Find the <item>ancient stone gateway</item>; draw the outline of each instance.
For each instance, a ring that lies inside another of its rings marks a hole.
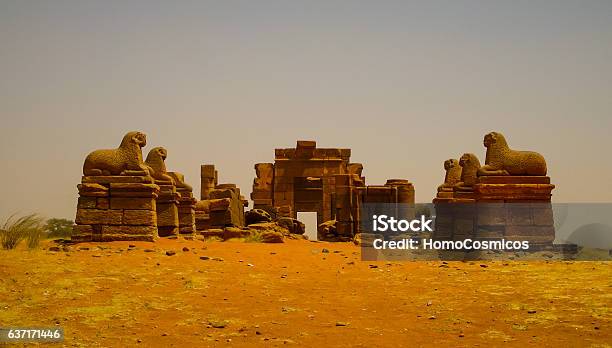
[[[256,178],[254,180],[251,198],[254,202],[254,208],[269,211],[273,216],[297,218],[297,212],[317,212],[317,222],[320,226],[318,233],[318,240],[341,241],[350,240],[355,234],[360,232],[360,208],[363,203],[414,203],[414,187],[409,181],[400,179],[388,180],[385,185],[375,186],[365,186],[365,178],[361,174],[363,167],[360,163],[350,163],[351,150],[339,148],[316,148],[316,141],[298,141],[295,148],[275,149],[275,163],[259,163],[255,165]]]

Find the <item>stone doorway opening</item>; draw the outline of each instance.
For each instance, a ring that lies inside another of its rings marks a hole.
[[[317,235],[317,226],[318,228],[317,219],[317,212],[297,212],[297,219],[305,224],[305,234],[309,240],[314,240],[314,241],[318,240]]]

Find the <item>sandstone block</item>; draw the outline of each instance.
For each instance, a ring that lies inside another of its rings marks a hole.
[[[284,241],[284,237],[282,233],[275,231],[263,231],[261,234],[262,242],[265,243],[283,243]]]
[[[100,197],[96,199],[96,208],[99,209],[109,209],[110,207],[110,202],[108,198]]]
[[[233,227],[227,227],[223,230],[223,234],[222,238],[225,240],[235,238],[243,238],[247,237],[252,233],[248,230],[244,230],[239,228]]]
[[[221,199],[213,199],[209,200],[209,209],[211,212],[216,211],[224,211],[228,210],[231,204],[231,200],[228,198],[223,198]]]
[[[117,191],[140,192],[159,192],[161,187],[155,184],[135,183],[111,183],[110,186],[111,191]]]
[[[149,210],[124,210],[123,221],[123,225],[136,225],[155,226],[157,222],[157,216],[155,211]]]
[[[108,195],[108,188],[104,186],[98,184],[92,183],[86,183],[82,184],[78,184],[77,186],[78,190],[80,196],[93,197],[104,197]]]
[[[97,205],[97,198],[95,197],[90,197],[82,196],[78,198],[77,208],[80,209],[95,209]]]
[[[546,176],[478,176],[478,183],[485,184],[550,184],[550,177]]]
[[[144,183],[149,184],[153,183],[153,178],[149,176],[124,176],[121,175],[117,176],[82,176],[82,183],[96,183],[100,184],[123,183]]]
[[[176,204],[156,203],[157,219],[157,226],[174,226],[178,227],[178,210]]]
[[[155,200],[151,198],[137,197],[130,198],[124,197],[112,197],[110,200],[110,208],[113,209],[143,210],[155,210],[156,208]]]
[[[75,221],[77,225],[96,225],[100,224],[105,225],[120,225],[122,222],[123,211],[119,210],[109,210],[87,209],[78,209]]]
[[[102,226],[102,235],[146,235],[157,236],[157,228],[154,226]]]

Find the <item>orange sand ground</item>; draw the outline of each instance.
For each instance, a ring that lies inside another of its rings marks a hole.
[[[532,345],[558,347],[610,347],[612,340],[612,264],[604,262],[448,262],[360,262],[360,248],[348,243],[319,243],[293,240],[283,244],[162,240],[156,243],[120,242],[100,244],[110,249],[101,250],[94,244],[82,244],[69,252],[30,251],[24,250],[0,251],[0,326],[62,326],[67,334],[65,342],[55,346],[118,347],[132,346],[155,347],[278,345],[367,347],[382,346],[515,346]],[[200,260],[201,255],[224,260]],[[166,250],[175,250],[177,255],[167,256]],[[138,246],[133,250],[127,251],[129,243]],[[80,246],[92,249],[79,251]]]

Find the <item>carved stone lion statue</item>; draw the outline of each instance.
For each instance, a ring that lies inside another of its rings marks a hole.
[[[143,161],[142,152],[141,148],[146,145],[146,134],[137,131],[133,131],[126,134],[123,138],[121,143],[117,149],[105,149],[93,151],[86,157],[83,167],[83,175],[88,176],[113,175],[149,175],[149,170]]]
[[[453,191],[453,187],[459,182],[461,178],[462,168],[459,163],[456,159],[449,159],[444,162],[444,168],[446,171],[444,183],[438,187],[438,192],[443,191]]]
[[[530,151],[518,151],[510,149],[503,135],[497,132],[490,132],[484,136],[483,144],[487,149],[486,154],[485,165],[480,168],[478,172],[478,176],[489,176],[512,175],[518,176],[522,175],[527,176],[545,176],[547,172],[547,168],[545,160],[541,154]]]
[[[151,174],[154,179],[161,181],[169,181],[173,183],[178,188],[183,188],[191,191],[192,187],[185,182],[184,175],[178,172],[168,172],[165,165],[165,160],[167,157],[167,150],[162,147],[156,147],[151,150],[147,156],[145,164],[149,166]]]
[[[458,191],[470,191],[473,189],[473,185],[477,183],[477,173],[480,166],[480,162],[478,158],[474,154],[470,153],[466,153],[461,156],[459,163],[462,169],[460,181],[455,185],[454,189]]]
[[[145,163],[149,168],[152,177],[157,181],[169,182],[174,185],[174,179],[169,175],[168,175],[164,160],[167,158],[167,150],[162,147],[156,147],[151,149],[146,158]]]
[[[177,188],[182,188],[191,191],[193,190],[191,186],[185,182],[185,179],[183,174],[178,172],[167,172],[168,175],[172,177],[174,181]]]

